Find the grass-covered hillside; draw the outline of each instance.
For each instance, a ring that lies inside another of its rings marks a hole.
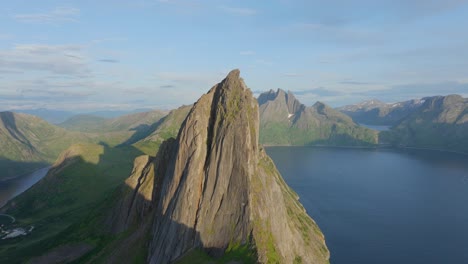
[[[161,123],[161,119],[166,113],[161,111],[149,111],[151,112],[138,113],[111,119],[91,116],[76,116],[61,124],[63,127],[53,125],[38,117],[26,114],[10,112],[0,112],[0,181],[29,173],[39,168],[47,166],[54,162],[60,153],[73,144],[80,143],[96,143],[103,142],[110,146],[125,145],[130,145],[145,138],[156,130]],[[177,121],[178,125],[166,125],[162,130],[164,135],[169,134],[176,134],[181,122]]]
[[[49,249],[54,248],[58,245],[72,245],[62,250],[79,250],[75,247],[89,250],[99,245],[102,241],[97,241],[93,234],[100,239],[107,239],[98,235],[99,231],[94,229],[93,219],[100,219],[100,214],[105,212],[106,201],[111,202],[112,196],[117,187],[130,175],[135,157],[142,153],[131,146],[125,146],[112,148],[105,145],[91,144],[75,144],[62,153],[44,179],[27,191],[14,199],[2,208],[2,212],[16,217],[15,226],[26,228],[35,227],[29,235],[12,239],[0,240],[0,263],[25,263],[31,258],[40,256]],[[86,237],[80,237],[83,233]]]
[[[181,126],[192,106],[191,105],[187,106],[182,106],[177,109],[173,110],[166,116],[161,119],[154,128],[154,130],[150,134],[133,144],[137,148],[143,152],[149,155],[155,156],[158,148],[161,143],[165,140],[172,137],[177,137],[178,132]]]
[[[45,121],[37,117],[31,115],[9,112],[0,112],[0,180],[21,175],[51,163],[56,159],[59,153],[74,143],[85,142],[90,142],[98,140],[95,136],[85,134],[77,132],[71,132],[59,127],[52,125]]]

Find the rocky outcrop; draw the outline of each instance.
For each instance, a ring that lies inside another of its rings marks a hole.
[[[139,193],[144,184],[137,185],[144,178],[150,176],[154,178],[153,190],[146,189],[140,196],[148,198],[151,192],[151,216],[153,220],[149,242],[148,263],[172,263],[193,249],[203,250],[214,257],[223,255],[225,251],[235,245],[246,245],[257,254],[259,263],[291,263],[295,261],[305,263],[327,263],[329,256],[322,233],[311,218],[306,213],[295,194],[282,179],[271,160],[259,146],[258,142],[259,120],[258,104],[241,78],[239,70],[234,70],[220,83],[216,85],[196,102],[181,127],[177,139],[165,142],[154,161],[150,162],[148,158],[137,160],[134,173],[127,181],[127,185],[132,187],[134,194]],[[134,205],[122,207],[128,220],[134,210],[137,216],[141,207],[134,198]],[[151,163],[155,175],[145,173],[146,166],[138,166],[147,162]],[[130,200],[123,204],[133,204]],[[152,181],[146,178],[147,184]]]
[[[118,233],[126,230],[133,226],[137,226],[146,221],[151,215],[153,207],[153,202],[160,193],[160,186],[162,181],[162,177],[155,177],[155,175],[162,175],[165,171],[166,166],[170,161],[169,156],[173,151],[172,146],[175,139],[170,139],[163,143],[160,147],[156,158],[146,155],[139,156],[135,159],[131,175],[125,180],[125,184],[121,188],[118,202],[106,221],[106,226],[110,226],[112,233]]]

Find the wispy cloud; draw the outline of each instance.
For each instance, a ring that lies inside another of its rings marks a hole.
[[[119,63],[119,60],[113,59],[100,59],[97,61],[101,62],[108,63]]]
[[[257,11],[254,9],[249,8],[233,7],[224,6],[220,8],[228,13],[235,15],[244,16],[252,16],[257,14]]]
[[[25,45],[17,45],[8,50],[0,50],[0,70],[36,71],[48,72],[54,74],[81,76],[85,76],[90,74],[90,70],[88,66],[86,56],[84,53],[83,47],[78,45],[53,45],[31,44]]]
[[[321,87],[320,87],[318,88],[317,88],[305,90],[292,91],[294,94],[299,95],[315,95],[321,97],[327,97],[340,96],[344,94],[344,93],[340,91],[332,90]]]
[[[68,22],[78,22],[78,17],[80,13],[80,9],[71,7],[58,7],[48,12],[37,13],[21,14],[16,14],[12,17],[21,22],[34,23],[45,23]]]

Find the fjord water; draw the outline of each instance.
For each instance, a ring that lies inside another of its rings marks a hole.
[[[0,181],[0,209],[4,205],[11,199],[25,191],[44,177],[47,173],[49,168],[47,167],[35,171],[29,175],[23,176],[9,180],[5,181]]]
[[[327,245],[331,252],[331,264],[379,264],[409,263],[413,264],[468,263],[468,156],[444,152],[421,150],[389,150],[298,147],[271,147],[266,149],[286,181],[298,194],[303,205],[325,234]]]

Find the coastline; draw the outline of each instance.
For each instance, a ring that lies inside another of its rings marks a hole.
[[[49,165],[44,167],[34,169],[28,172],[24,173],[20,175],[15,176],[5,177],[0,178],[0,184],[3,183],[5,183],[13,180],[17,180],[27,176],[35,173],[39,171],[44,169],[52,167]]]
[[[2,189],[2,194],[0,202],[0,212],[3,210],[4,206],[8,204],[8,202],[29,189],[36,184],[46,176],[48,172],[51,167],[47,166],[36,170],[32,172],[27,175],[23,175],[19,177],[15,177],[15,178],[8,181],[1,181],[0,184],[5,184]],[[13,192],[8,190],[10,188],[14,188],[9,190],[14,190]],[[4,194],[4,190],[6,193]]]

